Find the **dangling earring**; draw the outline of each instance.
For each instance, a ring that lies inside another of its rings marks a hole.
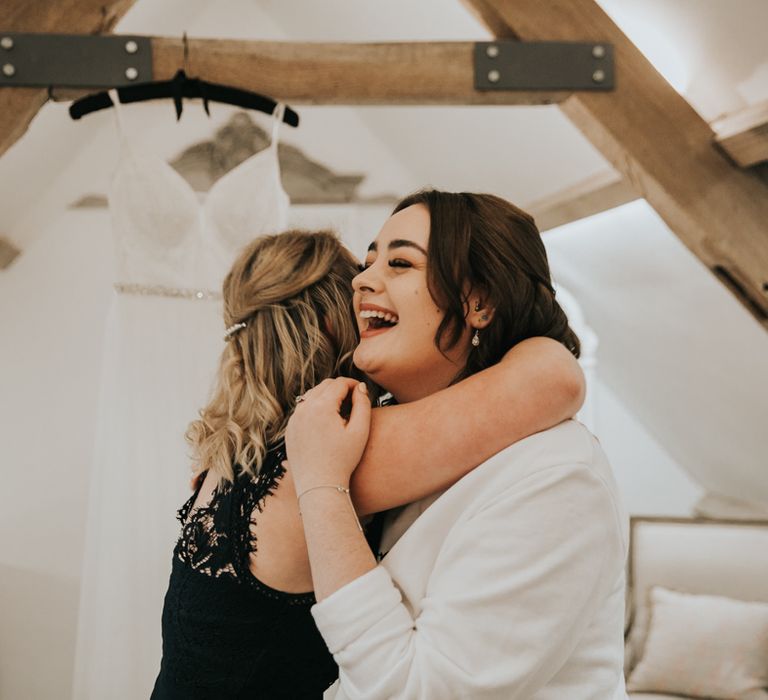
[[[479,329],[475,329],[475,332],[472,338],[471,343],[473,347],[478,347],[480,343],[479,333]]]

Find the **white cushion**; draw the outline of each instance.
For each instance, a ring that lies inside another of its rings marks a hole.
[[[718,595],[739,600],[768,602],[768,555],[768,523],[724,523],[716,521],[674,520],[633,518],[631,551],[629,603],[632,613],[627,649],[627,675],[637,662],[640,651],[644,647],[648,624],[648,598],[651,587],[656,586],[697,594]]]
[[[692,595],[655,587],[651,591],[651,610],[649,630],[641,658],[628,679],[627,688],[631,693],[640,691],[686,695],[693,697],[729,700],[768,700],[768,604],[740,601],[718,596]]]

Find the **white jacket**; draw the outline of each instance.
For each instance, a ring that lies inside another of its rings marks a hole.
[[[623,634],[628,521],[607,461],[596,439],[578,422],[568,421],[525,439],[497,454],[442,494],[401,509],[385,530],[383,548],[393,547],[377,568],[348,584],[311,609],[319,629],[339,665],[340,679],[323,697],[335,700],[458,700],[609,700],[626,697],[623,678]]]

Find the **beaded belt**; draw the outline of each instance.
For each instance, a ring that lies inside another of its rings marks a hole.
[[[221,292],[201,289],[190,289],[171,287],[160,285],[127,284],[119,283],[115,283],[114,288],[119,293],[139,295],[171,297],[198,300],[218,300],[222,298]]]

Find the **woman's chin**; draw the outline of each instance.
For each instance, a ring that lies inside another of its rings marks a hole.
[[[374,360],[362,345],[358,345],[353,354],[353,362],[358,369],[370,376],[376,371],[376,364]]]

